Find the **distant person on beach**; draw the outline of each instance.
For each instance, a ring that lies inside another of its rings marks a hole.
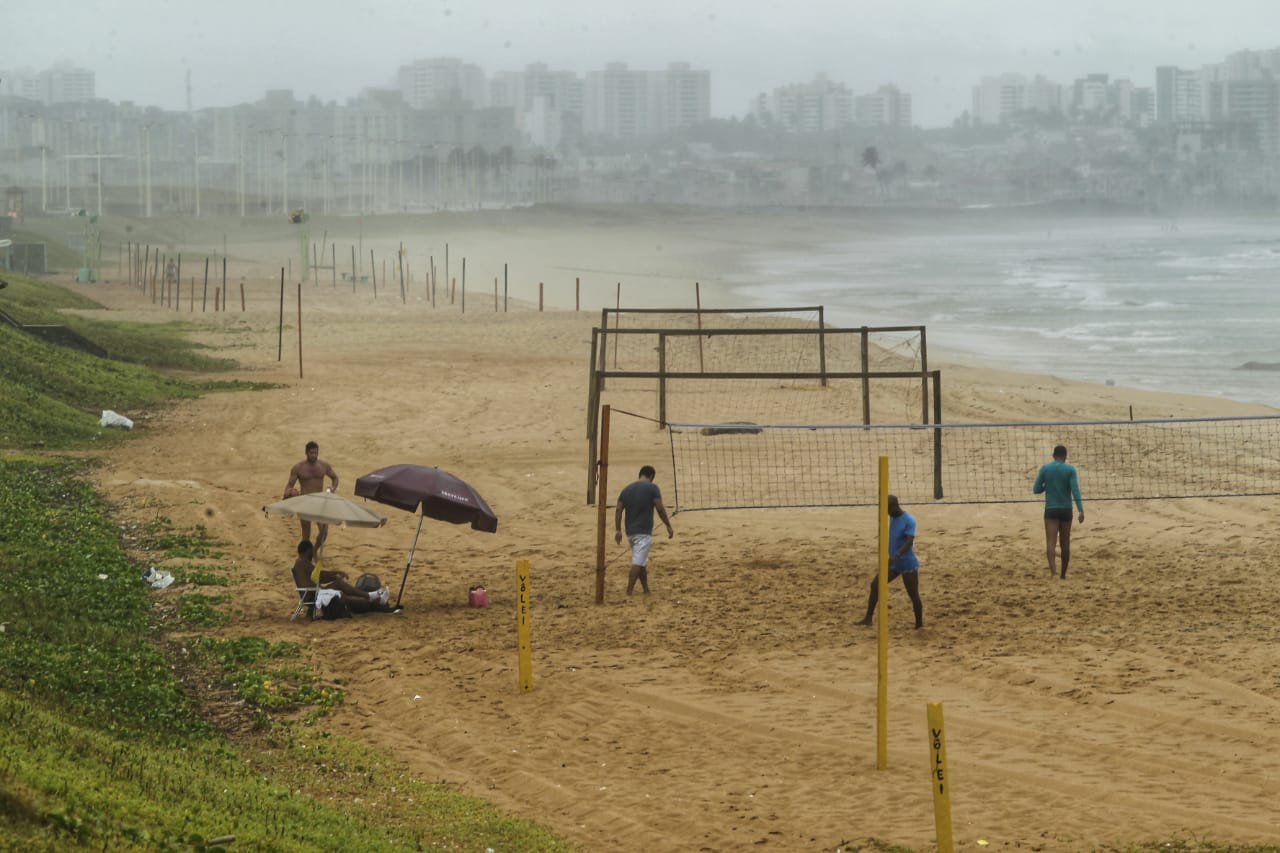
[[[327,476],[331,480],[330,491],[337,491],[339,479],[331,465],[318,457],[319,447],[315,441],[309,441],[305,446],[305,459],[292,466],[284,494],[285,499],[296,495],[319,492],[324,489],[324,481]],[[327,539],[328,524],[318,524],[317,536],[314,545],[318,551]],[[311,522],[307,520],[301,520],[301,531],[303,540],[310,540]]]
[[[1066,579],[1070,556],[1070,541],[1072,526],[1072,501],[1079,511],[1078,521],[1083,524],[1085,518],[1076,468],[1066,462],[1067,448],[1063,445],[1057,445],[1053,451],[1053,460],[1040,468],[1034,483],[1033,490],[1035,494],[1045,494],[1044,522],[1046,539],[1046,554],[1050,576],[1057,574],[1055,563],[1055,548],[1060,545],[1061,555],[1061,578]]]
[[[389,589],[384,586],[377,590],[363,590],[350,583],[345,572],[340,571],[322,570],[319,574],[317,604],[322,610],[334,596],[340,595],[351,610],[357,612],[389,609]],[[297,545],[297,557],[291,571],[295,587],[299,589],[308,589],[317,585],[317,581],[311,578],[315,568],[315,546],[306,538]]]
[[[887,499],[887,509],[890,517],[889,530],[889,553],[887,581],[891,582],[900,576],[912,603],[916,629],[923,629],[923,606],[919,591],[919,561],[913,549],[917,526],[914,517],[901,508],[898,497],[890,494]],[[878,582],[878,573],[871,583],[868,603],[865,617],[856,624],[864,626],[871,626],[879,595]]]
[[[650,593],[647,575],[647,560],[651,548],[655,510],[663,522],[670,538],[675,535],[663,502],[659,488],[653,481],[657,473],[652,466],[646,465],[639,470],[638,479],[622,489],[617,500],[615,518],[615,541],[621,544],[624,530],[623,525],[625,513],[625,531],[631,547],[632,563],[626,590],[628,595],[632,595],[635,584],[639,580],[646,595]]]

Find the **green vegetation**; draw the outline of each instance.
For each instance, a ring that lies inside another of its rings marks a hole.
[[[0,453],[0,567],[8,587],[0,602],[0,850],[50,851],[81,847],[99,850],[380,850],[411,849],[563,851],[569,848],[542,829],[437,784],[409,778],[391,760],[324,732],[316,723],[345,698],[342,686],[317,682],[296,644],[208,636],[208,627],[235,621],[231,572],[220,564],[222,543],[204,526],[181,532],[163,515],[137,526],[117,524],[86,478],[92,459]],[[152,367],[122,365],[48,343],[0,324],[0,447],[81,449],[111,441],[97,425],[97,408],[158,406],[209,387],[156,372],[154,366],[174,367],[187,344],[160,335]],[[64,289],[5,276],[12,283],[0,305],[23,322],[41,322],[59,307],[84,307]],[[160,593],[141,581],[145,565],[130,557],[127,547],[150,563],[170,565],[178,584]],[[94,396],[91,414],[81,409],[86,395]]]

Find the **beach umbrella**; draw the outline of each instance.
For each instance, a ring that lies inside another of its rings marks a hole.
[[[386,517],[367,506],[329,491],[303,494],[277,501],[263,507],[264,513],[323,524],[347,527],[376,528],[385,525]],[[318,566],[320,556],[318,552],[316,556]]]
[[[469,524],[474,529],[486,532],[496,532],[498,520],[493,511],[475,489],[461,479],[436,467],[412,464],[397,464],[374,471],[357,478],[354,494],[420,515],[396,603],[399,606],[424,519],[431,518],[455,524]]]
[[[385,525],[386,517],[367,506],[356,502],[332,492],[326,491],[298,495],[263,506],[264,513],[325,524],[350,527],[375,528]]]

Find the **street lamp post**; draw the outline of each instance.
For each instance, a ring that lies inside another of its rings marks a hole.
[[[289,134],[286,132],[282,132],[282,200],[283,212],[287,217],[290,213],[288,189],[288,142]]]
[[[97,215],[101,218],[103,210],[102,183],[102,168],[101,135],[101,129],[100,125],[95,125],[96,183],[96,203]]]
[[[322,158],[322,210],[323,214],[328,215],[330,211],[329,206],[330,186],[329,181],[329,168],[330,148],[329,141],[333,138],[329,135],[323,143]]]
[[[245,197],[246,193],[245,178],[245,145],[246,139],[243,127],[239,135],[238,166],[237,173],[239,212],[241,218],[244,218],[246,214],[246,201]]]
[[[198,133],[193,126],[192,133],[193,170],[194,188],[194,213],[195,217],[199,218],[201,214],[200,177],[199,167],[200,163],[199,156],[199,138]]]
[[[144,143],[145,169],[144,176],[145,198],[145,217],[150,219],[152,213],[151,170],[151,144],[150,140],[153,124],[149,123],[144,125]]]

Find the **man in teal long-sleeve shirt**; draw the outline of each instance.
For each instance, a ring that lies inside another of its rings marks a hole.
[[[1060,543],[1061,557],[1061,579],[1066,578],[1070,557],[1070,540],[1072,525],[1072,501],[1079,511],[1078,521],[1083,524],[1085,518],[1076,468],[1066,462],[1067,448],[1059,444],[1053,450],[1053,461],[1043,465],[1038,472],[1033,488],[1035,494],[1045,493],[1045,505],[1044,520],[1046,539],[1046,551],[1050,576],[1057,574],[1055,563],[1055,545]]]

